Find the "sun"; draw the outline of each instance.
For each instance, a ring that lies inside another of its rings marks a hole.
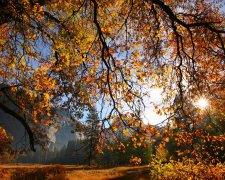
[[[200,98],[197,102],[196,104],[199,108],[203,110],[207,108],[209,105],[208,101],[206,101],[208,100],[204,98]]]

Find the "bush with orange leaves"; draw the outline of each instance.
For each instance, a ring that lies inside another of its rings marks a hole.
[[[164,163],[158,159],[155,158],[150,164],[150,175],[152,179],[161,179],[165,180],[170,179],[192,179],[190,180],[199,179],[203,179],[212,180],[216,179],[220,180],[225,179],[225,164],[223,163],[218,163],[216,164],[199,162],[197,163],[194,161],[190,159],[184,159],[181,161],[175,161],[171,160],[167,163]]]
[[[142,161],[141,158],[131,156],[130,163],[132,165],[140,165]]]

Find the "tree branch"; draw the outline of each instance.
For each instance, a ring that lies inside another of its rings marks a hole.
[[[34,147],[34,136],[32,131],[30,127],[26,122],[24,118],[19,115],[14,111],[10,109],[6,106],[4,104],[0,103],[0,108],[6,113],[12,116],[18,120],[23,126],[27,132],[29,137],[30,142],[30,146],[31,150],[35,151],[34,152],[36,151]]]

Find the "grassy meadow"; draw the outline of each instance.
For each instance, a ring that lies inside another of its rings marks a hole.
[[[66,180],[102,180],[109,179],[113,180],[132,179],[138,179],[142,180],[149,179],[149,166],[124,167],[110,167],[106,168],[96,167],[81,166],[65,165],[0,165],[0,179],[8,180],[12,179],[13,180]]]

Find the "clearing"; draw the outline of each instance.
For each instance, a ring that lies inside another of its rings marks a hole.
[[[9,180],[11,179],[16,180],[31,180],[29,179],[35,180],[54,179],[62,180],[66,179],[73,180],[104,180],[108,179],[113,180],[124,180],[128,179],[137,180],[143,180],[150,179],[149,172],[149,166],[139,166],[133,167],[129,166],[121,167],[94,167],[70,165],[51,165],[23,164],[19,164],[17,165],[0,165],[0,179]]]

